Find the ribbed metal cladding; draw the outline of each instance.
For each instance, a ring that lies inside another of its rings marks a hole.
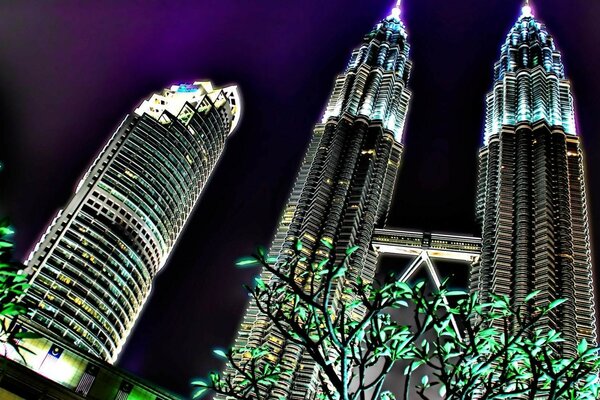
[[[585,188],[585,177],[582,146],[578,138],[567,137],[567,146],[570,193],[572,225],[573,232],[574,268],[574,291],[576,295],[575,304],[575,316],[579,335],[583,337],[596,335],[595,326],[595,316],[594,303],[590,300],[594,294],[593,288],[590,284],[592,281],[590,236],[589,229],[587,206],[587,198]]]
[[[487,97],[486,127],[483,146],[479,155],[477,218],[482,228],[482,255],[479,263],[472,267],[470,283],[472,291],[480,291],[484,302],[493,293],[509,296],[515,305],[522,304],[527,294],[540,289],[534,305],[543,306],[561,297],[568,301],[541,319],[540,326],[561,331],[565,339],[560,348],[565,355],[574,355],[579,340],[584,339],[595,344],[597,339],[595,321],[593,284],[583,156],[580,139],[575,132],[573,103],[569,83],[565,78],[561,58],[544,26],[529,15],[523,14],[509,33],[500,60],[495,67],[495,82],[493,90]]]
[[[27,261],[28,270],[32,273],[31,286],[23,300],[34,308],[29,317],[33,322],[94,355],[111,362],[115,360],[150,292],[153,278],[164,265],[224,147],[226,139],[239,119],[239,98],[235,87],[214,90],[208,81],[189,85],[179,85],[155,95],[124,120],[80,183],[75,193],[44,234]]]
[[[304,245],[302,251],[311,263],[330,257],[335,262],[343,259],[347,248],[355,245],[360,247],[354,254],[345,278],[354,279],[359,276],[369,280],[374,279],[377,256],[371,245],[374,228],[384,226],[391,202],[403,147],[401,142],[411,93],[406,88],[410,70],[405,28],[399,18],[391,16],[380,23],[364,40],[361,46],[354,51],[347,70],[337,78],[322,124],[316,125],[309,147],[273,241],[270,252],[276,266],[281,264],[292,254],[296,240],[300,239]],[[267,399],[314,399],[319,391],[318,368],[302,347],[287,342],[251,301],[242,322],[234,346],[242,348],[267,345],[270,349],[269,362],[279,363],[283,369],[293,371],[283,376],[271,389]],[[225,372],[235,377],[235,372],[229,366]],[[266,280],[274,279],[263,271],[262,278]],[[333,299],[334,303],[340,301],[339,290]],[[334,248],[323,245],[322,240],[330,242]]]

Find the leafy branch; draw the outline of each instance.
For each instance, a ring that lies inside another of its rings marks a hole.
[[[318,398],[337,400],[396,399],[392,393],[383,391],[386,378],[399,362],[407,365],[404,371],[406,378],[402,396],[405,400],[414,398],[429,399],[434,395],[452,399],[471,399],[546,398],[551,400],[568,399],[597,399],[600,395],[600,361],[599,350],[581,341],[576,357],[566,358],[560,354],[562,338],[559,332],[540,326],[541,319],[561,306],[564,300],[557,300],[544,307],[533,307],[538,291],[527,296],[525,303],[516,306],[505,296],[490,295],[491,301],[483,304],[475,294],[449,290],[445,283],[438,291],[429,292],[423,282],[412,285],[388,277],[382,282],[368,282],[353,274],[349,266],[358,247],[349,248],[342,262],[335,262],[326,256],[309,260],[302,242],[298,241],[284,260],[274,264],[267,259],[267,252],[262,248],[252,257],[239,260],[238,267],[262,267],[262,274],[248,291],[256,307],[271,327],[273,344],[263,337],[264,343],[257,347],[237,348],[228,351],[216,350],[215,354],[227,361],[228,368],[224,374],[211,373],[207,379],[192,381],[197,399],[211,392],[226,398],[246,400],[267,398],[277,394],[277,382],[293,380],[296,366],[286,362],[283,354],[289,346],[306,353],[318,367]],[[412,314],[412,325],[401,325],[390,316],[391,309]],[[463,328],[465,339],[454,330],[453,318]],[[417,374],[423,377],[415,385],[412,379]],[[330,242],[322,240],[321,245],[331,249]]]
[[[39,338],[38,334],[32,332],[24,331],[18,328],[18,317],[24,315],[28,312],[28,308],[21,304],[17,303],[17,298],[23,294],[31,286],[28,282],[28,275],[23,272],[23,265],[13,260],[13,251],[14,245],[10,239],[14,233],[7,218],[0,220],[0,343],[4,348],[4,356],[6,356],[8,348],[14,349],[19,356],[23,359],[23,352],[31,352],[20,343],[25,339],[30,339]]]

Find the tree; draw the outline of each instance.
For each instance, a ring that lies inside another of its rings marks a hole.
[[[600,395],[599,371],[600,367],[599,349],[590,347],[586,341],[580,342],[576,357],[562,357],[560,351],[561,333],[538,326],[541,318],[551,310],[561,306],[563,299],[543,307],[535,306],[535,297],[540,293],[532,293],[526,299],[526,303],[513,307],[508,297],[492,295],[490,303],[481,303],[475,294],[450,290],[444,284],[439,291],[430,292],[422,281],[414,285],[396,281],[391,275],[382,282],[367,282],[361,279],[348,280],[347,268],[357,247],[348,249],[345,259],[337,263],[330,260],[310,263],[302,253],[302,243],[298,241],[293,254],[282,264],[275,266],[267,260],[266,251],[261,248],[254,257],[239,260],[238,267],[262,265],[263,273],[254,286],[246,288],[259,309],[289,343],[302,346],[320,368],[320,398],[345,400],[437,398],[458,399],[513,399],[598,399]],[[215,350],[216,355],[226,360],[233,373],[211,373],[207,379],[193,381],[196,399],[212,392],[236,399],[264,399],[282,374],[290,374],[270,355],[268,347]],[[385,379],[398,363],[403,364],[406,378],[402,393],[383,392]],[[412,313],[413,322],[410,326],[399,324],[389,314],[394,308]],[[422,376],[418,382],[414,382],[414,376]]]
[[[8,348],[13,348],[21,358],[23,358],[22,351],[30,352],[21,342],[23,339],[30,339],[39,338],[40,336],[33,332],[29,332],[18,329],[18,317],[24,315],[28,312],[28,308],[21,304],[17,303],[17,298],[23,294],[30,286],[28,283],[28,276],[23,270],[23,266],[14,260],[13,255],[13,245],[11,238],[14,233],[7,218],[0,220],[0,343],[4,349],[4,356],[6,356]]]

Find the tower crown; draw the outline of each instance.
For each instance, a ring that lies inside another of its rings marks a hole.
[[[409,57],[410,48],[406,29],[401,19],[400,1],[398,0],[389,15],[378,23],[364,38],[360,46],[354,50],[346,69],[338,78],[322,119],[323,124],[332,118],[338,118],[345,114],[354,116],[361,115],[373,121],[381,121],[384,128],[393,132],[398,142],[402,142],[402,138],[410,95],[407,86],[411,68]]]
[[[575,118],[570,83],[565,77],[564,68],[561,55],[545,26],[534,17],[529,1],[525,1],[521,14],[509,32],[501,49],[500,59],[494,64],[494,85],[486,100],[487,111],[484,138],[484,144],[488,143],[491,136],[500,132],[503,126],[516,125],[522,122],[532,123],[543,120],[550,126],[562,127],[567,134],[576,134]]]
[[[158,93],[153,94],[150,98],[146,99],[134,112],[139,115],[147,114],[157,120],[161,120],[161,117],[164,112],[168,112],[176,116],[185,120],[190,114],[181,112],[186,103],[195,108],[199,108],[204,107],[200,104],[207,98],[213,103],[220,105],[225,102],[228,102],[231,110],[231,122],[229,133],[234,131],[241,117],[240,106],[241,102],[239,93],[236,86],[231,86],[221,89],[214,89],[211,82],[195,82],[191,84],[184,84],[174,85],[169,89],[165,89]]]
[[[535,19],[528,1],[523,8],[521,15],[510,31],[502,48],[500,59],[495,67],[495,81],[502,80],[507,72],[516,72],[522,69],[532,69],[540,65],[547,73],[553,73],[563,80],[564,76],[564,67],[562,61],[560,52],[556,48],[553,38],[548,32],[545,25]]]

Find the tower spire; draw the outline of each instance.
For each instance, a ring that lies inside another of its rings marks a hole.
[[[522,17],[531,17],[533,16],[530,0],[525,0],[524,6],[522,8]]]
[[[390,16],[391,17],[395,19],[400,19],[401,11],[401,0],[397,0],[395,7],[392,10]]]

